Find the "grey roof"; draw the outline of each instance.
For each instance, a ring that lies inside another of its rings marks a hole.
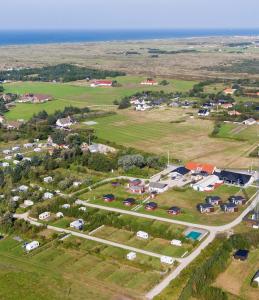
[[[166,187],[168,185],[166,184],[165,184],[157,182],[150,182],[149,186],[152,188],[162,189]]]

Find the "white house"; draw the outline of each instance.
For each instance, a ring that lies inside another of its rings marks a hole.
[[[146,239],[150,238],[149,237],[148,233],[147,233],[143,231],[138,231],[136,235],[137,235],[138,238]]]
[[[75,187],[79,187],[82,183],[80,181],[76,181],[74,182],[73,183],[74,188]]]
[[[31,143],[26,143],[22,146],[24,146],[24,148],[32,148],[33,146],[33,144]]]
[[[38,216],[39,220],[45,220],[50,217],[50,212],[44,212],[42,213]]]
[[[83,205],[84,203],[84,201],[83,200],[77,199],[75,202],[76,205]]]
[[[73,122],[71,118],[70,117],[69,115],[68,117],[59,119],[56,121],[56,125],[61,128],[67,128],[71,126],[72,124],[73,126]]]
[[[40,245],[38,241],[33,241],[31,242],[27,244],[26,244],[25,248],[27,252],[29,252],[39,247],[39,245]]]
[[[160,259],[161,263],[170,264],[170,265],[173,264],[174,260],[172,257],[166,256],[162,256]]]
[[[35,147],[33,151],[36,152],[41,152],[41,148],[37,147],[36,149]]]
[[[256,124],[257,123],[255,119],[251,118],[248,119],[244,121],[243,120],[243,124],[251,126],[252,125]]]
[[[18,146],[14,146],[13,148],[12,146],[12,151],[15,152],[20,150],[20,147]]]
[[[11,150],[7,149],[5,150],[4,150],[1,152],[5,155],[11,154],[13,152]]]
[[[79,220],[76,220],[70,223],[70,227],[78,230],[82,230],[84,223],[85,222],[81,219],[77,219]]]
[[[62,212],[57,212],[56,215],[57,218],[61,218],[65,216],[64,215]]]
[[[155,86],[158,85],[158,82],[152,79],[148,79],[143,81],[142,80],[141,85]]]
[[[12,158],[12,156],[8,155],[7,157],[6,155],[4,159],[7,160],[11,160]]]
[[[127,255],[127,259],[132,261],[132,260],[136,259],[136,253],[134,252],[129,252]]]
[[[150,182],[149,185],[149,192],[163,193],[164,192],[168,189],[168,185],[163,183],[155,182]]]
[[[33,206],[34,204],[35,203],[31,200],[25,200],[24,202],[24,206],[29,207],[29,206]]]
[[[49,192],[45,192],[43,196],[44,199],[49,199],[53,198],[54,195],[53,194]]]
[[[182,241],[180,240],[174,239],[171,241],[171,245],[176,246],[182,246]]]
[[[53,178],[50,176],[46,176],[48,177],[44,177],[43,181],[46,183],[49,183],[53,182]]]

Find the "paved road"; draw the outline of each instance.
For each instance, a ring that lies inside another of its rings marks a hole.
[[[149,251],[144,250],[137,248],[114,242],[106,240],[101,238],[93,237],[93,236],[82,233],[67,229],[65,229],[49,225],[48,224],[47,228],[54,231],[67,233],[78,237],[93,241],[115,247],[134,252],[143,254],[160,259],[163,255]],[[28,217],[28,213],[24,213],[26,214],[16,214],[15,213],[14,218],[21,219],[23,219],[29,222],[34,225],[38,226],[42,226],[42,223],[33,220],[29,218]],[[182,262],[182,258],[174,258],[172,259]]]

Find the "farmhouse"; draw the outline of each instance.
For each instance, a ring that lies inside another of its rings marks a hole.
[[[234,258],[237,260],[239,260],[243,261],[247,259],[248,258],[249,250],[246,250],[241,249],[237,250],[234,254]]]
[[[225,93],[223,94],[229,95],[233,95],[236,91],[236,89],[228,88],[226,88],[223,92]]]
[[[252,279],[252,282],[256,283],[258,287],[259,285],[259,269],[255,274]]]
[[[230,196],[229,198],[229,202],[232,203],[234,203],[236,205],[244,205],[246,203],[246,199],[242,196]]]
[[[211,213],[215,211],[213,210],[215,210],[213,205],[206,203],[202,203],[197,205],[197,209],[198,209],[200,213]]]
[[[190,170],[183,166],[179,167],[173,170],[170,174],[171,177],[174,178],[181,176],[183,176],[191,172],[190,171]]]
[[[70,227],[78,230],[82,230],[83,229],[84,221],[81,219],[77,219],[79,220],[76,220],[70,223]]]
[[[232,203],[226,203],[222,205],[221,206],[222,211],[226,212],[227,213],[231,213],[239,211],[238,210],[238,206],[237,208],[236,204]]]
[[[214,190],[215,187],[223,183],[223,181],[221,181],[217,175],[210,175],[208,176],[203,178],[203,179],[196,183],[192,185],[193,189],[197,191],[202,191],[202,192],[206,191],[210,191]]]
[[[248,119],[244,121],[243,120],[243,124],[251,126],[252,125],[256,124],[257,123],[255,119],[251,118]]]
[[[163,193],[164,192],[167,190],[168,190],[168,185],[163,183],[155,182],[150,182],[149,185],[149,192]]]
[[[25,94],[18,99],[17,102],[24,103],[30,102],[31,103],[43,103],[52,100],[52,97],[48,95],[40,94],[33,94],[29,93],[31,94]]]
[[[228,184],[240,186],[245,187],[249,186],[254,180],[254,178],[252,175],[241,173],[239,173],[231,171],[223,170],[218,175],[221,181],[222,180]]]
[[[56,125],[60,128],[68,128],[72,125],[74,124],[70,116],[67,116],[69,117],[59,119],[56,121]]]
[[[147,233],[143,231],[138,231],[137,233],[137,237],[140,238],[144,239],[148,239],[149,236],[148,233]]]
[[[27,244],[26,244],[25,248],[27,252],[29,252],[39,247],[39,245],[40,245],[38,241],[33,241],[31,242]]]
[[[213,165],[209,164],[204,164],[193,162],[188,162],[185,167],[187,169],[193,172],[193,173],[197,173],[204,172],[208,174],[213,174],[216,169],[217,168]]]
[[[207,198],[206,196],[205,202],[212,205],[218,205],[222,204],[222,199],[218,196],[208,196]]]
[[[198,112],[198,116],[205,117],[209,116],[210,112],[208,109],[200,109]]]
[[[134,252],[129,252],[127,255],[127,259],[132,261],[133,260],[136,258],[136,253]]]
[[[38,216],[39,220],[45,220],[49,218],[50,216],[50,212],[44,212],[42,213]]]
[[[96,80],[92,82],[90,86],[93,87],[111,87],[113,83],[111,80]]]
[[[141,85],[155,86],[158,85],[158,82],[152,79],[148,79],[143,81],[142,80]]]
[[[178,207],[174,206],[170,208],[169,208],[167,212],[169,213],[167,214],[176,215],[177,215],[181,213],[181,209]]]

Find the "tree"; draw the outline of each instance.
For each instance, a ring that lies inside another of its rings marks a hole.
[[[127,155],[120,157],[118,161],[118,165],[124,169],[125,170],[129,170],[130,168],[137,167],[141,168],[142,167],[145,165],[145,160],[143,156],[139,154],[134,154],[136,155]]]

